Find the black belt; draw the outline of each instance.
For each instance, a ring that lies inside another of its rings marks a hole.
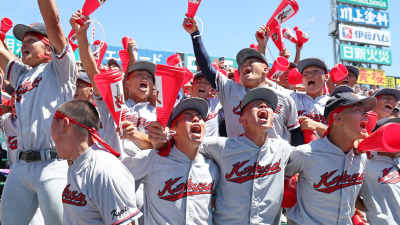
[[[20,152],[19,157],[20,160],[25,160],[23,161],[29,162],[43,160],[48,160],[56,158],[58,158],[57,151],[55,150],[49,150],[35,151],[31,150],[31,151]]]

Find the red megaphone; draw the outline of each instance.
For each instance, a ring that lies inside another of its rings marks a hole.
[[[118,52],[121,60],[121,63],[122,71],[126,72],[127,67],[129,63],[129,55],[127,50],[125,49],[123,50],[121,50]]]
[[[297,44],[297,39],[294,34],[290,28],[284,28],[282,32],[283,32],[283,37],[287,39],[288,40],[289,40],[294,43]]]
[[[236,84],[237,83],[239,83],[239,80],[240,78],[238,70],[235,70],[234,75]]]
[[[13,23],[9,18],[5,17],[1,20],[0,31],[0,41],[4,42],[5,41],[6,33],[12,28],[13,24]]]
[[[275,81],[289,68],[290,64],[288,60],[285,58],[280,56],[276,58],[270,71],[268,75],[268,78],[273,81]]]
[[[107,48],[107,44],[105,42],[98,40],[96,40],[93,44],[93,55],[95,59],[97,67],[98,68],[99,68],[106,52]]]
[[[302,75],[298,70],[297,68],[292,68],[294,69],[291,69],[288,75],[288,82],[293,85],[301,84],[303,83],[302,79]]]
[[[308,144],[314,140],[318,139],[318,137],[313,131],[309,130],[304,130],[303,133],[305,144]]]
[[[257,52],[258,50],[258,44],[254,44],[254,43],[250,45],[250,48],[252,48],[256,50]]]
[[[299,9],[299,7],[296,1],[294,0],[282,0],[282,1],[268,22],[266,26],[272,31],[277,26],[281,24],[289,19],[297,13]],[[258,33],[258,36],[263,39],[265,35],[266,34]]]
[[[346,67],[343,65],[339,63],[340,64],[337,64],[330,70],[329,75],[330,75],[333,82],[335,83],[340,80],[341,80],[347,76],[348,75],[348,71]]]
[[[381,127],[359,143],[358,149],[361,151],[368,151],[389,152],[391,153],[400,151],[400,142],[398,136],[397,136],[400,132],[400,124],[396,123],[389,123],[381,126]]]
[[[365,225],[365,223],[361,217],[360,215],[356,214],[355,214],[352,219],[353,221],[353,225]]]
[[[283,51],[284,45],[284,43],[282,37],[282,32],[281,27],[282,26],[278,25],[270,32],[270,36],[274,43],[277,47],[280,50],[278,51]]]
[[[368,116],[367,115],[368,121],[368,122],[365,129],[366,129],[369,135],[373,133],[372,132],[376,125],[378,118],[377,113],[373,112],[374,111],[371,111],[367,112]]]
[[[124,49],[127,49],[128,47],[128,43],[133,40],[131,38],[127,36],[128,37],[123,37],[122,40],[122,44]]]
[[[300,47],[301,46],[309,40],[309,35],[301,30],[297,27],[295,27],[294,30],[296,33],[298,42],[300,43]]]
[[[181,60],[181,58],[179,54],[174,54],[170,56],[166,59],[167,65],[172,66],[179,67],[183,67]]]
[[[289,208],[293,207],[296,203],[297,202],[296,183],[296,176],[294,176],[289,180],[290,179],[285,179],[284,182],[284,191],[281,207],[285,208]]]
[[[186,15],[188,17],[194,18],[197,12],[199,6],[201,2],[201,0],[188,0],[188,11]],[[189,22],[184,25],[188,27],[193,27],[193,26],[192,22]]]

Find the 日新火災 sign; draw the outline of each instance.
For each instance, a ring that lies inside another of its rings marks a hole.
[[[370,10],[360,9],[352,7],[345,6],[339,5],[338,8],[338,19],[341,21],[355,23],[362,25],[378,26],[381,27],[388,28],[389,26],[389,15],[388,13]]]
[[[338,2],[348,3],[350,4],[361,5],[363,6],[375,8],[388,9],[388,0],[338,0]]]
[[[388,65],[392,65],[392,54],[390,50],[373,48],[364,47],[352,45],[342,44],[340,44],[341,59],[343,60],[369,63],[378,64]]]
[[[361,43],[376,45],[387,46],[391,46],[391,39],[390,32],[388,31],[379,30],[370,28],[359,27],[340,24],[339,25],[339,39],[343,41],[347,41]]]

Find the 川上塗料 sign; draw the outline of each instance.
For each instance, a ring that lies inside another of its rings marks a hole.
[[[343,60],[350,61],[363,62],[377,64],[392,65],[392,54],[390,50],[381,49],[364,47],[351,45],[342,44],[340,45],[341,59]]]
[[[389,27],[389,15],[388,13],[369,10],[359,9],[353,7],[349,7],[340,5],[338,7],[338,17],[340,21],[355,23],[363,25],[377,26],[387,28]]]
[[[390,32],[386,31],[369,28],[351,26],[347,25],[339,24],[339,39],[343,41],[346,41],[362,43],[376,45],[387,46],[391,46],[391,39]]]
[[[385,86],[385,79],[386,81],[385,71],[376,69],[364,68],[358,67],[359,71],[359,75],[358,78],[357,83],[361,84],[365,84],[381,86]]]
[[[338,2],[340,2],[352,4],[365,6],[369,7],[376,8],[388,9],[388,0],[338,0]]]

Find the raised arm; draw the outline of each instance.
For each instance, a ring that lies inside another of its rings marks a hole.
[[[123,81],[123,86],[125,99],[126,101],[129,97],[129,91],[126,85],[125,86],[127,79],[129,70],[132,65],[137,61],[138,57],[138,55],[136,41],[132,40],[133,41],[128,42],[128,47],[127,49],[129,57],[129,60],[127,68],[125,72],[125,75]],[[135,46],[134,50],[133,47],[133,46]]]
[[[202,72],[208,81],[211,85],[213,89],[217,89],[216,82],[215,83],[217,70],[213,67],[209,56],[206,50],[202,41],[202,38],[199,31],[197,21],[192,18],[185,18],[183,23],[182,25],[185,30],[190,34],[192,39],[195,56],[198,64]],[[184,25],[189,22],[189,21],[193,23],[193,27],[188,27]]]
[[[265,26],[267,25],[262,25],[259,30],[257,30],[255,35],[258,45],[258,52],[264,55],[265,57],[267,43],[269,39],[270,33],[270,31],[268,27]],[[266,34],[265,37],[266,38],[261,39],[258,35],[258,33]]]
[[[300,47],[298,42],[296,45],[296,54],[294,62],[295,63],[297,64],[300,60],[300,54],[302,49],[304,45],[300,45]]]
[[[77,41],[78,41],[80,58],[84,68],[92,85],[93,89],[93,90],[97,96],[101,96],[101,95],[94,81],[94,76],[98,74],[100,72],[99,71],[90,47],[87,37],[87,30],[89,27],[89,23],[85,24],[86,25],[81,26],[75,22],[75,21],[80,19],[83,15],[81,14],[81,10],[79,10],[70,18],[70,23],[72,27],[76,33]],[[86,20],[90,19],[87,17],[85,17]]]
[[[9,51],[8,47],[4,43],[0,41],[0,68],[4,71],[6,71],[6,68],[9,61],[13,58],[13,54]],[[4,77],[4,72],[2,75],[2,80]]]
[[[55,0],[38,0],[38,4],[46,27],[46,32],[50,43],[54,48],[55,53],[57,54],[61,54],[64,48],[67,44],[67,41],[62,29],[58,12]]]

